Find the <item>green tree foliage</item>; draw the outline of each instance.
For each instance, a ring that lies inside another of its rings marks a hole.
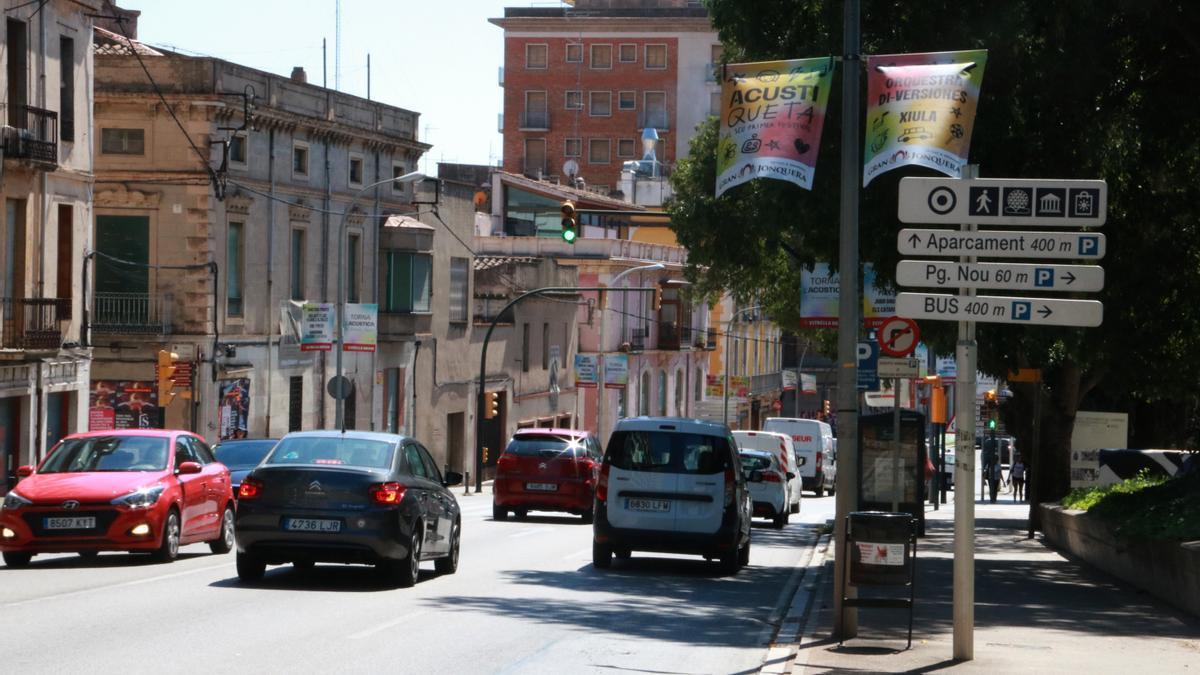
[[[863,2],[862,53],[878,54],[987,48],[989,55],[970,155],[985,177],[1104,178],[1109,186],[1105,290],[1088,296],[1105,302],[1104,325],[1094,329],[1026,328],[979,323],[980,369],[999,375],[1014,367],[1041,367],[1046,375],[1041,436],[1046,464],[1034,463],[1042,497],[1058,497],[1067,490],[1067,449],[1075,411],[1086,401],[1121,411],[1146,402],[1165,402],[1191,412],[1200,370],[1200,172],[1200,4],[1184,0],[965,0],[955,3]],[[836,74],[812,192],[779,181],[757,180],[714,198],[717,119],[709,119],[673,177],[677,198],[670,208],[679,240],[690,248],[693,275],[704,289],[730,288],[739,296],[759,295],[786,318],[798,302],[799,271],[784,243],[805,262],[837,261],[841,96],[841,72]],[[708,0],[707,4],[731,62],[841,54],[842,3],[822,0]],[[898,180],[905,175],[937,175],[915,167],[885,173],[861,193],[860,258],[890,278],[899,258],[896,251]],[[1022,385],[1006,409],[1006,419],[1032,449],[1033,385]],[[921,333],[944,353],[950,351],[952,323],[924,322]],[[1162,444],[1183,443],[1184,419],[1173,429],[1154,430]],[[862,130],[866,101],[848,122]]]

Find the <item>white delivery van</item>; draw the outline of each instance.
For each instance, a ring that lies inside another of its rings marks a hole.
[[[778,464],[786,473],[788,477],[786,488],[790,513],[799,514],[801,509],[801,491],[800,466],[803,462],[796,451],[795,445],[789,435],[777,432],[736,430],[731,432],[740,450],[757,450],[771,453],[776,456]]]
[[[836,488],[836,455],[834,439],[830,425],[818,420],[799,418],[772,417],[766,420],[763,427],[765,431],[778,432],[788,435],[792,440],[798,455],[805,459],[800,471],[803,487],[812,491],[820,498],[827,489],[832,496]]]

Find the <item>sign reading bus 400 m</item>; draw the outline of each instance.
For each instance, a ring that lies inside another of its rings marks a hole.
[[[959,296],[943,294],[905,292],[897,294],[897,314],[910,318],[955,321],[968,321],[1030,325],[1093,327],[1101,324],[1103,316],[1103,305],[1100,301],[992,296]]]

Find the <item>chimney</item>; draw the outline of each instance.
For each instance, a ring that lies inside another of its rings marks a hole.
[[[307,83],[307,76],[303,67],[297,66],[293,68],[291,75],[291,80],[300,83]]]

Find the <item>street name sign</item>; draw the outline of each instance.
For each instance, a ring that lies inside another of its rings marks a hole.
[[[901,180],[899,188],[899,220],[906,223],[955,224],[1086,227],[1098,227],[1106,223],[1107,187],[1103,180],[983,179],[959,179],[906,177]]]
[[[973,256],[987,258],[1064,259],[1098,259],[1104,256],[1106,248],[1105,235],[1097,233],[1078,233],[1014,231],[979,231],[969,232],[949,230],[908,228],[900,230],[898,237],[898,252],[903,255],[952,256]]]
[[[904,358],[880,357],[878,361],[878,376],[882,379],[909,379],[919,377],[920,367],[920,360],[912,357]]]
[[[904,286],[943,288],[961,288],[1088,292],[1102,290],[1104,283],[1104,271],[1102,267],[1090,265],[1035,264],[1023,263],[961,263],[949,261],[931,261],[905,260],[898,263],[896,271],[897,283]]]
[[[943,294],[902,292],[897,295],[897,314],[910,318],[955,321],[968,321],[1024,325],[1093,327],[1101,325],[1103,316],[1103,303],[1093,300],[1007,297],[999,296],[962,296]]]

